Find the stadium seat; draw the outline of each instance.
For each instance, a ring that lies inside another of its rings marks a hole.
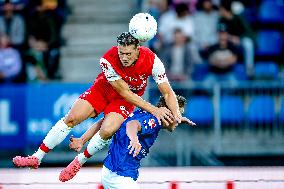
[[[204,80],[206,76],[209,72],[209,68],[208,64],[204,63],[202,64],[196,64],[194,67],[194,72],[193,70],[192,76],[191,76],[194,81],[200,81]]]
[[[189,100],[186,106],[185,113],[185,114],[187,117],[198,125],[208,125],[212,124],[213,126],[213,104],[210,98],[206,96],[194,96],[196,97],[189,98]]]
[[[279,69],[278,65],[274,62],[257,62],[255,65],[254,74],[254,78],[257,79],[277,79],[279,74]]]
[[[260,22],[265,23],[284,23],[284,4],[280,4],[279,2],[275,1],[263,1],[261,5],[260,5],[258,18]]]
[[[242,100],[241,97],[237,96],[230,96],[226,95],[228,96],[222,96],[220,102],[221,119],[221,123],[224,124],[240,124],[244,119],[244,105]]]
[[[244,64],[239,63],[235,65],[233,71],[235,76],[238,80],[243,81],[248,79],[245,66]]]
[[[252,97],[251,101],[249,105],[247,116],[249,123],[254,124],[267,124],[272,123],[275,119],[275,112],[274,101],[273,97],[266,95],[259,95],[261,96],[256,96]]]
[[[283,125],[284,121],[284,98],[282,98],[282,101],[280,110],[279,117],[280,123],[282,123]]]
[[[275,56],[280,55],[280,54],[282,50],[282,37],[280,32],[272,30],[264,30],[259,32],[258,31],[257,40],[257,47],[258,45],[257,53],[255,54],[262,56]]]

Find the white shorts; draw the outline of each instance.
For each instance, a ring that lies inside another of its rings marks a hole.
[[[130,177],[126,177],[118,175],[114,172],[113,172],[104,166],[103,165],[101,177],[102,184],[104,188],[105,189],[139,189],[137,182],[135,181]]]

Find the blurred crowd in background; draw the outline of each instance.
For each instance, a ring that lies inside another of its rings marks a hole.
[[[61,35],[61,31],[69,11],[65,0],[0,0],[0,82],[4,83],[17,82],[24,82],[45,81],[62,78],[59,72],[60,56],[60,47],[64,44],[64,40]]]
[[[141,0],[139,4],[141,12],[148,12],[155,17],[158,22],[158,35],[147,44],[162,60],[165,64],[169,79],[173,81],[203,81],[207,82],[222,81],[236,82],[242,80],[270,79],[275,80],[284,77],[282,66],[283,60],[283,46],[284,4],[282,0],[156,0]],[[27,82],[57,80],[63,79],[60,73],[60,48],[65,42],[61,35],[62,28],[70,11],[65,0],[0,0],[0,82]]]
[[[282,34],[284,26],[284,2],[276,0],[200,0],[146,0],[141,3],[141,10],[148,12],[158,20],[158,34],[154,39],[149,42],[149,47],[158,54],[166,66],[169,78],[173,81],[182,81],[187,80],[213,82],[216,81],[223,81],[236,82],[242,80],[253,80],[272,79],[276,80],[283,76],[281,69],[283,61],[283,38]]]

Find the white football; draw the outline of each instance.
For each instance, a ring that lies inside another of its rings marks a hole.
[[[129,31],[133,37],[134,37],[140,41],[143,42],[147,41],[151,39],[156,35],[157,31],[157,23],[153,16],[147,13],[139,13],[135,15],[134,15],[130,21],[129,24]]]

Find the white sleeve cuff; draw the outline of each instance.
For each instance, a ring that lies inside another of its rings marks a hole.
[[[157,84],[162,84],[160,83],[168,82],[168,79],[166,75],[164,66],[160,59],[155,55],[154,63],[152,71],[152,74],[153,78]]]
[[[105,75],[107,80],[110,81],[115,81],[121,79],[121,76],[117,74],[117,73],[112,66],[106,59],[102,58],[100,60],[100,65],[104,74]]]

